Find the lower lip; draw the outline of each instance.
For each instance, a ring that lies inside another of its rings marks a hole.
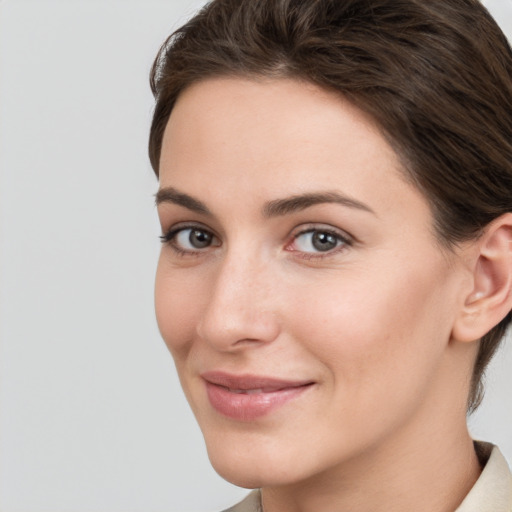
[[[296,398],[312,386],[309,385],[287,388],[269,392],[260,392],[248,394],[244,393],[238,393],[231,391],[225,387],[206,382],[206,387],[209,400],[214,409],[223,415],[236,420],[249,422],[261,417],[273,411],[288,402]]]

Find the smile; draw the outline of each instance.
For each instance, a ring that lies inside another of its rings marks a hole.
[[[240,421],[252,421],[273,411],[299,396],[315,383],[308,381],[292,381],[249,375],[235,376],[220,372],[208,372],[201,375],[205,381],[207,394],[210,403],[215,410],[224,416]]]

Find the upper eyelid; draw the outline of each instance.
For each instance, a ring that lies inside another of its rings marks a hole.
[[[302,234],[318,231],[322,232],[328,232],[338,236],[346,241],[355,242],[358,240],[352,235],[345,230],[332,226],[328,224],[320,223],[308,223],[296,228],[300,230],[297,232],[292,231],[291,236],[294,238]]]
[[[200,222],[192,221],[188,222],[184,221],[173,224],[167,229],[162,228],[162,233],[164,236],[174,232],[176,233],[182,230],[191,229],[198,229],[206,231],[210,233],[218,238],[218,236],[215,230],[207,226]]]
[[[301,234],[313,232],[327,232],[335,234],[342,236],[346,236],[346,238],[352,238],[349,234],[342,230],[336,228],[330,227],[325,227],[319,226],[321,227],[312,227],[300,229],[299,233],[294,233],[294,236],[297,236]]]

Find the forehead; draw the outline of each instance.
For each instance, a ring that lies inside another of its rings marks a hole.
[[[265,141],[273,146],[280,146],[283,151],[287,149],[287,143],[293,145],[296,153],[297,142],[318,143],[323,139],[326,145],[336,129],[345,133],[345,140],[340,138],[337,142],[340,148],[345,144],[347,132],[351,132],[351,141],[362,143],[370,138],[372,146],[387,152],[391,158],[396,156],[383,138],[376,124],[371,117],[350,103],[338,93],[325,89],[308,82],[291,79],[252,79],[219,77],[195,83],[181,93],[174,107],[165,131],[163,143],[169,142],[170,137],[182,136],[195,144],[203,141],[202,136],[212,145],[226,143],[226,136],[230,136],[231,150],[235,149],[237,143]],[[249,149],[250,143],[242,149]]]
[[[288,79],[264,80],[251,80],[236,78],[216,78],[194,84],[179,97],[165,130],[160,165],[161,187],[170,186],[207,197],[213,195],[213,185],[233,201],[236,195],[249,199],[282,197],[291,193],[303,193],[328,187],[363,201],[372,203],[377,211],[391,202],[404,208],[411,208],[405,197],[413,191],[424,208],[427,204],[421,194],[406,182],[400,160],[371,118],[339,95],[309,83]]]

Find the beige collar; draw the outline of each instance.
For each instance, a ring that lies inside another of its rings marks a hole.
[[[480,459],[485,465],[483,470],[479,478],[461,504],[455,512],[512,512],[512,475],[505,459],[498,448],[489,443],[475,442],[475,449]]]

